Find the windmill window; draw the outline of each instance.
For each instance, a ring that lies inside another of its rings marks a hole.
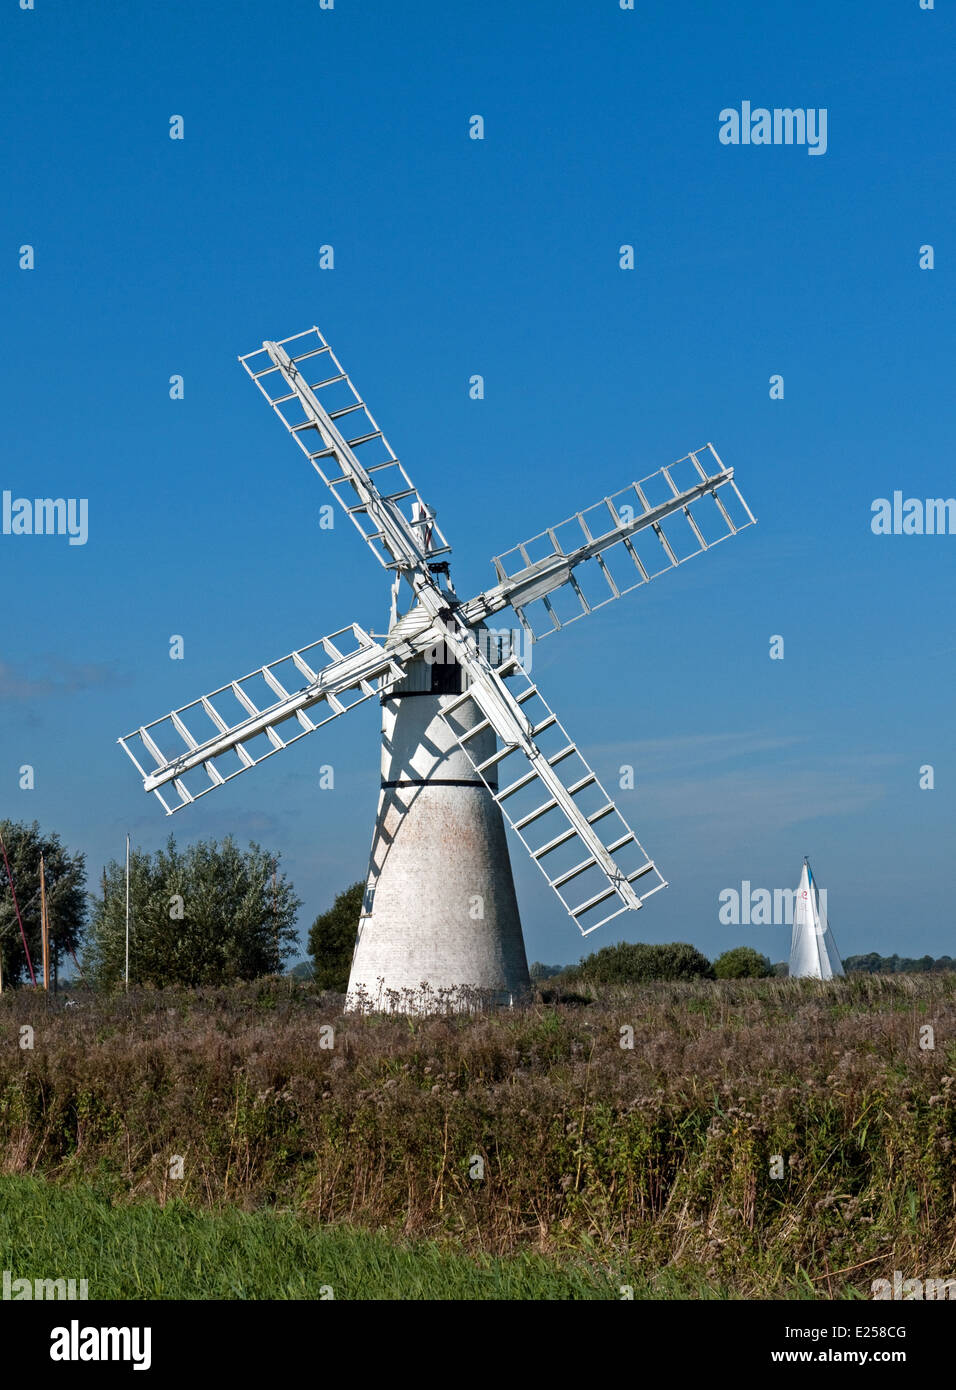
[[[447,661],[438,660],[431,664],[431,693],[441,695],[462,693],[461,677],[461,668],[455,660]]]

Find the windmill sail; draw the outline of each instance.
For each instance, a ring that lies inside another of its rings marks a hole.
[[[478,622],[510,604],[531,640],[538,640],[635,589],[755,523],[755,518],[735,485],[733,470],[725,466],[710,443],[645,479],[597,503],[494,559],[499,584],[464,606],[467,621]]]
[[[355,623],[182,707],[118,739],[142,777],[146,791],[154,793],[169,815],[341,714],[371,698],[402,675],[402,665],[393,653],[384,649]]]
[[[240,358],[242,365],[385,568],[411,569],[451,550],[438,527],[433,510],[427,506],[343,367],[317,327],[278,342],[265,342],[262,348]],[[311,383],[306,374],[319,376]]]
[[[461,711],[473,712],[464,734],[456,733],[457,740],[513,829],[584,936],[628,909],[639,909],[646,898],[666,886],[664,878],[516,657],[510,656],[496,673],[474,662],[467,666],[470,682],[464,693],[444,707],[445,720]],[[500,748],[480,761],[472,756],[473,743],[490,727],[499,738]],[[504,686],[502,677],[520,682],[516,696]]]
[[[789,972],[790,977],[828,979],[844,975],[844,969],[824,910],[822,912],[817,886],[808,862],[805,860],[794,904],[793,927]]]

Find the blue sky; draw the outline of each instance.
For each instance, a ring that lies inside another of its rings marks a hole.
[[[877,496],[952,496],[952,220],[952,16],[902,3],[691,5],[588,3],[291,3],[65,7],[38,0],[32,12],[5,5],[0,34],[6,133],[2,491],[89,499],[89,541],[0,535],[4,620],[0,646],[0,815],[39,820],[86,853],[93,881],[130,829],[138,846],[231,833],[278,849],[304,902],[301,927],[365,870],[377,791],[377,711],[371,704],[168,820],[114,742],[117,736],[353,620],[381,631],[389,599],[383,573],[343,517],[330,533],[317,526],[325,491],[243,373],[236,355],[318,323],[453,541],[456,588],[466,596],[489,584],[491,556],[712,439],[759,519],[758,527],[534,649],[534,678],[608,786],[631,761],[637,785],[616,799],[671,884],[641,911],[588,938],[588,950],[615,939],[690,940],[709,954],[744,941],[784,959],[788,929],[720,925],[717,895],[729,886],[795,887],[805,852],[824,888],[839,949],[953,954],[954,536],[873,536],[869,516]],[[718,113],[747,99],[753,106],[827,108],[828,148],[721,145]],[[511,847],[530,958],[572,960],[583,944],[539,874]],[[318,768],[335,766],[335,791],[318,790]],[[19,767],[35,766],[35,790],[19,790]],[[319,270],[320,245],[334,245],[335,270]],[[619,269],[621,244],[635,246],[636,269]],[[185,637],[185,660],[168,659],[172,633]],[[471,374],[485,377],[485,400],[468,398]],[[935,789],[919,790],[920,765],[934,765]],[[471,115],[484,116],[485,140],[468,139]],[[919,247],[934,246],[935,269],[919,270]],[[184,376],[184,400],[168,399],[172,374]],[[784,660],[769,660],[771,635],[784,636]],[[183,116],[185,139],[169,140],[170,116]],[[784,400],[770,400],[769,377],[784,376]],[[35,269],[18,268],[23,244],[35,247]]]

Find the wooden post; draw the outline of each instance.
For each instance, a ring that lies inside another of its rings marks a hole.
[[[45,870],[43,854],[40,858],[41,923],[43,986],[45,990],[49,991],[49,942],[47,910],[45,888]]]
[[[126,917],[125,940],[125,988],[128,992],[129,984],[129,944],[130,922],[130,837],[127,832],[126,841]]]

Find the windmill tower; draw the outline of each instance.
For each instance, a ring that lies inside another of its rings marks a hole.
[[[828,980],[845,974],[808,860],[805,857],[799,886],[795,896],[789,975],[794,978],[814,978]]]
[[[382,639],[353,623],[119,739],[149,790],[171,814],[366,700],[380,699],[382,712],[382,782],[366,891],[349,985],[349,1005],[418,1009],[422,984],[452,1007],[464,1007],[473,991],[500,1001],[513,999],[528,987],[527,967],[503,823],[504,816],[584,936],[626,911],[637,909],[666,883],[522,665],[514,638],[535,642],[730,537],[755,521],[727,469],[709,444],[497,557],[495,583],[469,600],[460,600],[450,579],[449,543],[327,342],[314,328],[249,353],[239,360],[393,580],[390,629]],[[510,607],[519,629],[493,629],[489,622]]]
[[[408,663],[405,677],[382,695],[382,780],[365,896],[349,984],[349,996],[378,1008],[400,1003],[425,1006],[435,993],[463,1004],[473,991],[485,1002],[510,1003],[529,991],[530,983],[502,814],[491,790],[474,766],[494,757],[497,743],[492,728],[477,729],[482,718],[471,700],[460,701],[468,686],[463,668],[440,647]]]

